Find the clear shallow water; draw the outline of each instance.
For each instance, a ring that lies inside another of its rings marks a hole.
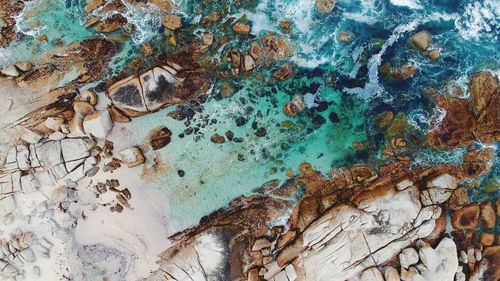
[[[269,30],[287,38],[294,47],[294,55],[288,60],[296,65],[296,74],[292,80],[271,85],[264,85],[250,79],[245,83],[235,81],[242,88],[230,98],[218,99],[215,90],[202,112],[195,115],[190,126],[166,116],[173,108],[134,119],[133,125],[139,137],[145,139],[150,130],[162,125],[167,126],[174,134],[173,142],[159,152],[170,170],[156,185],[169,196],[174,216],[185,226],[195,224],[204,215],[224,206],[235,197],[248,194],[271,179],[286,180],[288,168],[297,173],[298,164],[306,161],[325,174],[332,168],[365,161],[376,164],[380,159],[383,137],[373,126],[374,116],[388,110],[404,115],[420,136],[432,127],[432,121],[440,113],[422,93],[430,86],[442,91],[452,84],[458,84],[467,92],[467,77],[478,70],[489,69],[499,73],[500,59],[499,41],[500,29],[500,6],[492,0],[473,1],[365,0],[338,1],[334,11],[327,15],[316,13],[313,0],[261,0],[238,8],[231,6],[227,14],[238,18],[245,15],[252,25],[252,33],[262,36]],[[19,31],[25,35],[21,40],[5,49],[0,49],[0,67],[14,62],[37,59],[54,47],[54,40],[59,37],[64,44],[97,36],[104,36],[82,26],[86,19],[82,11],[85,1],[38,0],[29,5],[19,19]],[[141,56],[142,42],[153,42],[160,50],[167,50],[158,10],[151,8],[138,8],[130,6],[125,16],[138,30],[123,42],[122,51],[110,62],[115,76],[133,59]],[[426,166],[442,163],[460,163],[464,149],[441,151],[421,148],[413,151],[414,164]],[[220,2],[176,1],[183,16],[186,30],[199,33],[189,22],[195,22],[198,17],[220,9]],[[430,61],[420,52],[409,47],[408,40],[413,33],[426,29],[433,35],[432,47],[440,49],[441,57],[437,62]],[[307,110],[298,117],[292,119],[283,115],[282,107],[294,95],[316,95],[314,102],[322,106]],[[405,81],[390,81],[378,73],[378,68],[387,61],[396,66],[409,62],[416,67],[417,75]],[[222,135],[230,129],[235,136],[243,138],[243,143],[212,144],[209,137],[216,132]],[[195,135],[187,135],[184,131],[205,119],[217,121],[197,130],[205,135],[195,142]],[[354,33],[354,41],[342,44],[337,38],[339,31],[348,31]],[[292,31],[283,33],[278,26],[278,21],[289,18],[292,22]],[[232,37],[227,47],[247,48],[248,43]],[[352,143],[369,141],[370,149],[357,153]],[[256,137],[252,122],[267,130],[266,137]],[[234,124],[236,116],[244,116],[249,119],[245,126],[239,127]],[[40,43],[35,38],[44,33],[49,37],[49,43]],[[278,125],[285,120],[292,120],[293,124],[289,129]],[[212,31],[218,39],[224,32],[212,26]],[[498,179],[498,164],[494,165],[491,177]],[[335,123],[329,119],[332,112],[339,118]],[[187,174],[182,178],[176,174],[180,168]],[[472,196],[479,197],[486,194],[478,191]],[[497,192],[487,196],[498,197]],[[326,78],[334,82],[327,85]],[[222,81],[213,81],[216,86]]]

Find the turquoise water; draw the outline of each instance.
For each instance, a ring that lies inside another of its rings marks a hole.
[[[199,34],[210,30],[217,40],[227,35],[228,42],[212,48],[199,60],[212,59],[226,67],[228,62],[219,59],[231,48],[246,50],[253,38],[235,35],[222,24],[201,27],[200,19],[214,12],[223,13],[221,24],[232,17],[237,20],[244,16],[257,38],[269,32],[273,32],[289,41],[294,50],[293,56],[280,63],[291,63],[295,69],[293,79],[278,83],[269,76],[280,65],[258,68],[259,75],[233,79],[213,79],[213,87],[201,110],[188,119],[177,121],[167,115],[174,107],[135,119],[132,124],[139,138],[146,140],[151,130],[159,126],[167,126],[174,134],[173,141],[159,152],[168,169],[166,173],[154,178],[155,186],[167,194],[175,216],[182,226],[194,225],[203,216],[228,204],[234,197],[250,194],[264,183],[274,179],[285,181],[289,170],[295,175],[301,162],[308,162],[325,175],[333,168],[363,162],[376,166],[384,162],[382,155],[387,133],[378,129],[374,121],[381,112],[391,111],[407,123],[406,136],[411,133],[418,141],[416,145],[405,148],[415,166],[427,166],[445,163],[461,163],[466,149],[438,150],[425,147],[424,137],[441,113],[423,93],[430,86],[442,92],[454,85],[462,86],[467,96],[467,77],[476,71],[486,69],[500,73],[500,8],[494,0],[471,1],[363,0],[338,1],[333,13],[319,15],[312,0],[279,0],[239,1],[242,5],[227,4],[234,1],[177,1],[177,11],[183,18],[184,30],[176,33],[179,42],[196,41]],[[158,50],[171,54],[174,48],[165,43],[165,29],[160,25],[161,12],[150,6],[126,5],[129,25],[113,34],[99,34],[82,26],[88,17],[83,12],[84,1],[38,0],[27,6],[18,22],[21,39],[0,52],[0,67],[19,61],[38,59],[55,47],[54,42],[58,38],[65,44],[97,36],[106,36],[120,41],[123,49],[109,62],[112,70],[108,77],[120,74],[133,59],[140,59],[143,69],[153,60],[143,58],[142,44],[149,42]],[[440,49],[439,61],[431,61],[408,44],[409,36],[425,28],[432,34],[432,48]],[[384,62],[396,66],[411,62],[417,74],[404,82],[387,79],[377,71]],[[495,162],[490,174],[481,179],[481,187],[473,193],[472,198],[499,198],[498,192],[482,193],[488,183],[499,179],[499,165]],[[281,108],[295,96],[306,99],[310,106],[296,117],[286,117]],[[229,130],[243,142],[227,141],[223,144],[213,144],[209,138],[215,133],[222,135]],[[223,82],[230,83],[237,91],[229,98],[220,97],[220,89]],[[354,40],[348,44],[337,40],[340,31],[352,32]],[[292,20],[291,31],[281,30],[278,24],[283,19]],[[46,34],[50,41],[42,44],[35,39],[39,34]],[[235,120],[240,117],[248,119],[244,126],[237,126]],[[266,136],[258,137],[256,131],[265,128]],[[200,105],[187,105],[184,109],[200,108]],[[177,170],[185,171],[185,177],[178,177]],[[362,149],[355,149],[355,143],[361,144]],[[284,126],[283,121],[291,121],[290,126]]]

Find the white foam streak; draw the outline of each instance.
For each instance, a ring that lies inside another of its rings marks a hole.
[[[482,2],[477,1],[466,5],[463,15],[455,20],[455,25],[463,39],[479,41],[482,38],[491,38],[498,41],[498,35],[500,28],[500,6],[497,1],[491,0],[486,0]]]
[[[393,5],[402,7],[406,7],[412,9],[421,9],[424,7],[418,2],[420,1],[406,0],[390,0],[390,3]]]

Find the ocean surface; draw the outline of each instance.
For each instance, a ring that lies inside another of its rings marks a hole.
[[[326,176],[331,169],[356,163],[381,164],[385,137],[373,124],[376,116],[385,111],[390,111],[407,123],[418,138],[422,138],[435,124],[443,113],[423,93],[431,87],[442,92],[454,86],[460,86],[467,97],[467,77],[479,70],[489,70],[500,74],[500,5],[494,0],[469,1],[365,0],[338,1],[333,13],[318,14],[312,0],[247,0],[239,9],[232,5],[225,17],[245,17],[251,23],[251,33],[261,37],[271,31],[289,39],[295,54],[284,62],[293,64],[295,72],[292,80],[266,85],[257,77],[230,81],[238,90],[229,98],[221,98],[218,90],[224,81],[215,79],[208,99],[189,121],[177,121],[167,115],[174,107],[134,119],[132,125],[138,138],[146,140],[151,130],[166,125],[173,133],[172,143],[160,151],[163,162],[168,166],[169,172],[153,183],[168,196],[172,213],[182,226],[195,225],[202,216],[225,206],[236,196],[252,194],[257,188],[272,180],[286,181],[289,173],[297,174],[300,163],[309,162]],[[57,37],[65,44],[98,36],[119,36],[115,34],[101,35],[83,26],[88,16],[83,11],[85,0],[32,0],[17,19],[21,39],[5,49],[0,49],[0,67],[19,61],[36,60],[55,47],[54,41]],[[142,55],[142,44],[149,42],[161,50],[166,50],[160,12],[154,8],[135,8],[131,4],[124,15],[136,30],[123,41],[123,49],[113,60],[109,78],[124,70],[128,62]],[[444,163],[460,163],[466,149],[438,150],[424,146],[408,147],[406,152],[417,167]],[[177,0],[177,8],[187,26],[196,24],[202,15],[219,10],[221,1]],[[409,37],[420,29],[432,33],[432,47],[438,49],[441,55],[438,61],[431,61],[408,44]],[[401,81],[388,80],[378,72],[384,62],[395,66],[410,63],[417,69],[414,77]],[[282,108],[295,95],[302,97],[307,105],[304,112],[292,119],[284,115]],[[229,130],[244,141],[215,144],[209,140],[214,133],[224,134]],[[494,181],[499,186],[500,165],[496,162],[489,177],[483,178],[484,186]],[[486,188],[477,188],[472,197],[500,198],[499,191],[485,192]],[[216,56],[232,47],[246,48],[248,44],[233,38]],[[277,25],[282,18],[292,20],[292,32],[285,32]],[[343,30],[355,35],[350,43],[339,42],[338,35]],[[35,38],[43,33],[50,39],[48,43],[40,43]],[[237,126],[235,120],[243,116],[247,121],[244,126]],[[264,78],[272,75],[268,69],[257,70]],[[267,134],[262,137],[255,135],[259,128],[264,128]],[[178,177],[178,169],[185,172],[184,177]],[[355,143],[363,145],[364,149],[356,149]],[[288,119],[293,124],[284,126]]]

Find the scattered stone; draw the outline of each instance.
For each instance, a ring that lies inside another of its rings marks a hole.
[[[227,138],[229,141],[233,140],[234,136],[234,133],[231,131],[229,130],[225,132],[226,139]]]
[[[238,127],[241,126],[245,125],[247,122],[247,120],[243,117],[239,116],[241,117],[237,117],[235,120],[236,124]]]
[[[123,162],[126,163],[129,168],[134,167],[141,164],[145,162],[145,158],[142,152],[139,147],[135,146],[133,146],[120,151],[119,154],[121,157]]]
[[[214,36],[212,33],[205,33],[203,36],[203,43],[206,45],[211,45],[213,44]]]
[[[143,46],[143,51],[146,56],[150,56],[153,52],[153,49],[150,43],[145,43]]]
[[[460,209],[453,211],[451,221],[452,221],[452,225],[455,229],[459,229],[474,230],[477,226],[479,221],[480,211],[479,206],[475,204],[471,204]]]
[[[283,81],[287,80],[291,78],[293,74],[293,72],[292,68],[290,64],[286,64],[281,67],[281,68],[277,70],[273,73],[273,77],[278,80]]]
[[[290,21],[292,20],[284,19],[282,20],[280,20],[279,24],[280,28],[282,28],[284,30],[290,30],[292,22]]]
[[[44,43],[44,42],[48,42],[48,36],[44,34],[42,34],[38,36],[37,39],[38,41]]]
[[[437,49],[431,49],[433,50],[428,50],[426,53],[427,57],[431,60],[435,61],[439,59],[440,55],[440,51]]]
[[[496,223],[496,216],[495,211],[493,207],[493,204],[489,201],[485,201],[480,204],[481,218],[481,219],[483,223],[487,228],[491,228],[495,227]]]
[[[180,17],[176,15],[170,14],[171,15],[166,15],[162,20],[162,22],[163,26],[171,30],[176,30],[182,27],[182,22]]]
[[[284,105],[283,110],[283,111],[286,116],[293,117],[297,115],[298,113],[298,109],[296,105],[292,102],[288,102],[288,103]]]
[[[266,136],[267,132],[265,128],[261,127],[257,129],[256,134],[257,137],[262,137]]]
[[[320,13],[327,13],[331,12],[334,8],[336,4],[336,0],[316,0],[315,3],[315,5],[317,9]]]
[[[413,35],[412,35],[410,39],[413,44],[421,51],[426,51],[429,46],[432,40],[431,37],[430,33],[426,31],[421,31],[417,33]]]
[[[259,251],[265,248],[270,248],[272,245],[270,241],[268,239],[264,238],[260,238],[256,240],[255,241],[252,247],[252,251]]]
[[[113,121],[110,114],[108,110],[102,110],[104,111],[99,111],[95,113],[87,115],[84,119],[83,124],[84,132],[89,135],[93,136],[100,139],[105,139],[110,132],[113,127]]]
[[[452,192],[451,197],[450,197],[448,202],[449,206],[452,210],[457,210],[461,208],[465,205],[467,204],[468,198],[468,194],[466,189],[462,187],[459,187]]]
[[[244,55],[244,67],[245,71],[249,71],[253,70],[256,66],[255,61],[252,57],[253,56],[248,55]]]
[[[225,141],[224,137],[220,135],[217,133],[216,133],[212,135],[210,139],[213,143],[220,144],[225,143]]]
[[[247,24],[241,23],[237,23],[233,25],[232,29],[236,32],[240,34],[248,34],[250,31],[250,26]]]
[[[353,41],[354,37],[354,34],[352,32],[348,32],[343,31],[339,32],[338,39],[341,42],[348,43]]]
[[[183,170],[178,170],[177,173],[179,177],[184,177],[185,173]]]
[[[154,132],[150,138],[150,145],[152,146],[153,150],[157,150],[164,147],[170,143],[171,139],[172,133],[168,128],[164,127]]]

